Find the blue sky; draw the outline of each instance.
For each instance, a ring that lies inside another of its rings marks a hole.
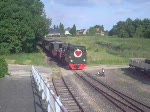
[[[45,7],[45,12],[47,16],[48,17],[52,19],[52,27],[55,23],[55,25],[59,25],[60,22],[64,24],[65,28],[70,27],[72,27],[74,23],[78,29],[88,28],[92,26],[99,25],[103,25],[105,30],[110,30],[116,23],[120,21],[124,21],[128,18],[134,19],[138,18],[140,19],[149,18],[150,20],[150,0],[40,0],[44,3]]]

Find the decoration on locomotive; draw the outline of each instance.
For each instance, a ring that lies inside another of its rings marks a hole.
[[[49,53],[54,57],[58,59],[61,63],[68,66],[73,70],[81,70],[85,68],[86,66],[87,59],[86,56],[86,50],[84,46],[80,46],[68,44],[68,45],[62,42],[50,39],[45,39],[43,42],[45,43],[43,44],[46,49],[48,49]]]

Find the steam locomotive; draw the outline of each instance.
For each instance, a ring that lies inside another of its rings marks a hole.
[[[86,50],[85,46],[81,46],[69,44],[66,44],[60,41],[49,38],[42,40],[42,47],[46,49],[51,56],[55,58],[64,65],[67,65],[70,69],[75,70],[81,70],[85,68],[87,63]]]

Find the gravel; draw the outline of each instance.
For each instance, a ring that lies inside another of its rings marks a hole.
[[[102,65],[104,66],[100,66],[86,67],[85,71],[97,76],[97,78],[107,84],[112,86],[113,88],[118,90],[127,95],[130,96],[135,99],[142,102],[147,105],[150,106],[150,76],[144,74],[144,73],[136,71],[133,69],[129,69],[127,65],[122,66],[108,66]],[[62,68],[57,68],[59,69],[52,68],[53,73],[58,72],[60,72],[68,78],[72,83],[72,85],[74,85],[75,90],[78,91],[79,96],[80,94],[81,99],[83,99],[85,104],[90,108],[90,111],[108,112],[116,112],[120,111],[118,110],[110,103],[105,100],[106,99],[95,92],[94,93],[95,90],[88,85],[84,82],[83,82],[74,76],[72,71]],[[17,65],[9,65],[9,71],[11,71],[11,75],[23,72],[27,72],[28,76],[29,75],[31,68],[31,66]],[[51,69],[48,67],[40,67],[40,66],[36,68],[44,75],[45,73],[46,77],[52,78],[51,77],[51,72],[50,74]],[[106,69],[105,70],[105,76],[97,75],[97,73],[102,71],[102,68]],[[51,84],[51,79],[49,79],[49,80]]]
[[[134,71],[134,69],[129,69],[129,67],[125,65],[124,66],[120,65],[122,66],[100,66],[88,67],[84,70],[94,75],[100,80],[107,84],[112,86],[113,88],[118,90],[127,95],[149,106],[150,106],[150,76],[143,74],[145,73]],[[90,107],[93,111],[106,112],[110,111],[111,112],[118,112],[121,110],[116,109],[111,103],[106,101],[104,97],[96,93],[94,89],[89,86],[84,82],[83,82],[74,76],[72,75],[71,71],[67,70],[61,69],[61,72],[68,76],[72,82],[76,87],[76,88],[78,91],[78,93]],[[106,69],[105,70],[105,75],[103,76],[97,74],[97,73],[102,71],[102,68]]]

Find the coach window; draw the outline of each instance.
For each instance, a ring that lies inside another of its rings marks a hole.
[[[73,51],[73,49],[71,49],[71,54]]]

